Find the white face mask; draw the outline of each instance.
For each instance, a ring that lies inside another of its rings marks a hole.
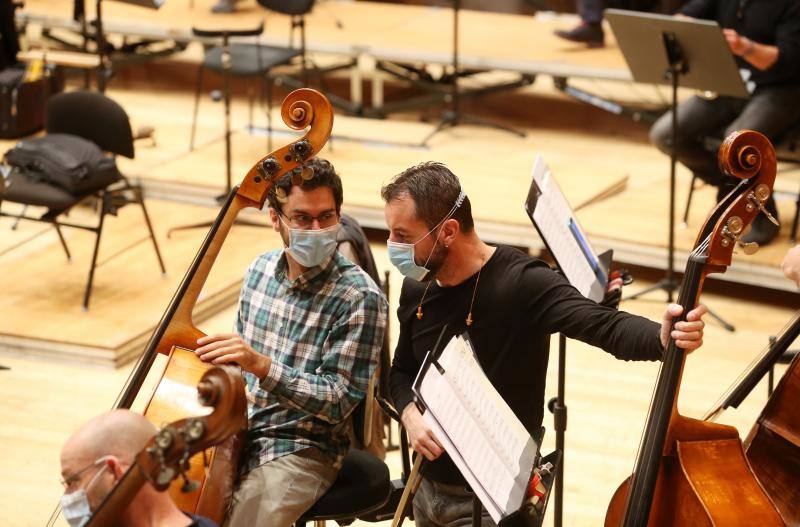
[[[97,481],[99,477],[107,467],[105,464],[90,480],[85,489],[81,488],[71,493],[63,495],[60,500],[62,511],[65,519],[71,527],[82,527],[87,524],[92,515],[87,493],[86,491]],[[105,462],[110,456],[103,456],[93,463],[93,465]]]

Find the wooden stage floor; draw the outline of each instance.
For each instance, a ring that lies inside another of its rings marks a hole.
[[[131,205],[107,221],[91,309],[86,313],[79,309],[92,241],[86,233],[65,231],[75,256],[68,265],[52,230],[41,224],[23,223],[13,232],[10,219],[0,219],[0,252],[30,238],[28,242],[0,257],[1,316],[0,321],[0,363],[12,369],[0,372],[0,415],[4,424],[0,429],[0,471],[9,476],[0,483],[0,510],[11,512],[2,525],[42,526],[61,491],[58,482],[58,453],[61,443],[78,424],[110,407],[132,365],[126,360],[140,351],[206,232],[200,230],[164,235],[170,227],[214,218],[213,198],[223,190],[222,106],[204,99],[200,111],[197,150],[188,152],[192,99],[188,89],[164,88],[159,76],[164,70],[148,69],[136,83],[116,78],[108,94],[125,107],[135,125],[154,125],[157,144],[138,143],[136,160],[119,160],[122,171],[143,184],[169,273],[161,277],[138,210]],[[520,107],[503,107],[505,96],[493,96],[470,106],[486,113],[500,107],[528,132],[524,139],[484,128],[463,126],[437,134],[427,149],[416,146],[434,125],[407,120],[376,121],[336,116],[333,145],[322,153],[335,164],[345,183],[345,208],[368,226],[385,229],[379,190],[392,176],[416,162],[432,159],[447,163],[459,176],[472,200],[480,235],[490,240],[538,250],[542,246],[523,209],[535,156],[541,154],[550,166],[571,203],[575,206],[628,177],[625,191],[579,211],[580,220],[598,249],[614,248],[619,261],[659,268],[665,264],[667,159],[647,143],[645,127],[570,101],[538,83],[513,99]],[[567,389],[570,421],[567,443],[565,525],[595,526],[601,523],[610,494],[631,469],[657,367],[653,364],[622,363],[583,344],[570,342]],[[696,417],[704,413],[732,380],[792,315],[790,310],[728,296],[708,295],[702,299],[739,328],[733,335],[710,322],[704,348],[687,362],[681,400],[682,413]],[[244,269],[256,254],[280,245],[270,229],[236,227],[204,292],[197,320],[204,331],[228,331],[233,321],[233,308]],[[786,225],[779,240],[752,256],[737,255],[725,278],[731,280],[730,294],[737,294],[737,284],[755,284],[793,291],[795,287],[781,277],[778,264],[789,246]],[[233,180],[237,180],[266,150],[264,134],[247,132],[247,103],[234,99]],[[688,227],[677,231],[678,270],[713,199],[709,189],[699,190]],[[763,404],[766,390],[762,384],[740,410],[723,416],[745,435]],[[658,319],[664,306],[659,295],[648,296],[656,301],[626,302],[623,309]],[[389,16],[374,26],[393,25],[410,42],[415,34]],[[788,192],[798,189],[796,176],[780,174],[779,186]],[[549,364],[547,397],[555,395],[556,360]],[[383,243],[374,246],[380,269],[390,269]],[[56,16],[66,3],[29,0],[29,6],[51,6]],[[391,310],[396,308],[401,279],[393,272]],[[678,203],[684,200],[689,175],[679,172]],[[325,2],[322,9],[337,8],[358,9],[361,3]],[[553,447],[552,421],[546,416],[545,452]],[[792,202],[779,202],[783,220],[794,214]],[[91,212],[76,209],[72,219],[94,220]],[[275,145],[287,143],[286,132],[277,131]],[[390,457],[393,476],[399,475],[399,462]],[[598,61],[606,56],[603,50],[585,60]],[[264,126],[264,114],[256,111],[256,125]],[[128,253],[117,254],[130,244],[136,244]],[[0,141],[2,151],[14,141]]]

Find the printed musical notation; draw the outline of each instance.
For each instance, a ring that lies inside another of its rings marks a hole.
[[[530,435],[486,377],[476,358],[469,341],[457,335],[448,343],[437,361],[439,368],[429,368],[421,382],[418,394],[426,406],[424,417],[495,522],[516,510],[521,504],[538,448]]]

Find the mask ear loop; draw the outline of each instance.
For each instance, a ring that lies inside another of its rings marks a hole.
[[[424,236],[415,242],[414,241],[414,246],[429,235],[439,227],[446,221],[451,218],[454,213],[461,205],[466,195],[463,190],[460,190],[459,194],[453,206],[446,216]],[[434,279],[431,279],[428,283],[419,302],[416,314],[417,319],[420,320],[423,318],[422,304],[430,286]],[[438,234],[437,236],[434,245],[428,257],[422,267],[426,267],[432,256],[438,243]],[[471,325],[471,321],[470,319],[469,325]]]
[[[444,218],[438,223],[424,236],[412,244],[415,245],[424,239],[441,226],[448,220],[451,219],[456,210],[460,207],[463,201],[466,196],[463,190],[460,191],[453,206]],[[422,267],[426,267],[438,243],[438,233],[433,248]]]

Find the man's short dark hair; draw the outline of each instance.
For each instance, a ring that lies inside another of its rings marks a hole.
[[[431,230],[442,221],[452,209],[461,191],[461,186],[459,180],[443,163],[428,161],[411,167],[393,178],[391,182],[381,188],[381,196],[386,203],[407,195],[413,199],[415,206],[415,213]],[[462,231],[469,232],[473,231],[474,225],[469,198],[465,197],[461,206],[454,211],[452,217],[458,221]]]
[[[302,183],[298,186],[304,190],[311,190],[321,187],[325,187],[330,188],[333,194],[337,214],[339,214],[343,200],[343,189],[341,179],[330,162],[322,158],[315,157],[305,163],[305,166],[311,168],[314,174],[312,178],[308,180],[302,180]],[[293,185],[292,180],[292,172],[290,171],[279,178],[274,182],[268,193],[268,202],[270,207],[279,212],[282,212],[282,204],[278,195],[289,196]]]

